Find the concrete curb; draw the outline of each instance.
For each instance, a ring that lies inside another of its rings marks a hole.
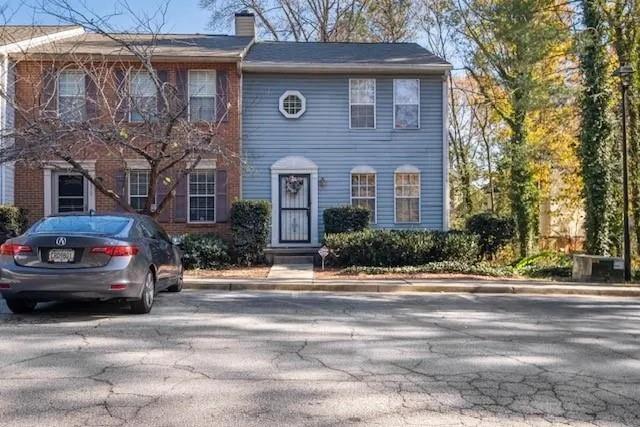
[[[516,283],[503,282],[451,281],[440,280],[434,281],[417,280],[413,281],[392,280],[384,281],[348,281],[316,280],[310,281],[257,279],[253,280],[235,279],[197,279],[185,278],[185,288],[230,291],[296,291],[319,292],[355,292],[378,293],[410,292],[431,293],[507,294],[562,295],[578,295],[632,297],[640,297],[640,287],[624,285],[570,284],[524,282]]]

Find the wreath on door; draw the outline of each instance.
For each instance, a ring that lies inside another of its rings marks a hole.
[[[292,175],[288,176],[285,180],[285,187],[287,192],[294,195],[297,194],[304,184],[304,179],[305,178]]]

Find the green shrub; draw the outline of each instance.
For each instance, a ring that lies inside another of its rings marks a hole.
[[[357,266],[345,268],[338,273],[342,275],[349,275],[366,274],[371,275],[394,274],[460,274],[464,274],[493,277],[508,277],[514,274],[512,267],[499,267],[484,263],[471,263],[456,261],[439,261],[416,266],[390,267],[367,267]]]
[[[325,233],[328,234],[350,232],[363,230],[369,227],[371,216],[371,211],[368,209],[363,207],[349,206],[341,206],[339,207],[328,208],[324,210],[323,215],[325,229]]]
[[[515,233],[515,224],[513,219],[499,216],[495,214],[487,212],[474,215],[469,218],[466,223],[466,230],[471,233],[478,235],[481,255],[486,258],[493,258],[500,249],[513,240]]]
[[[231,226],[234,250],[238,263],[246,265],[258,264],[264,262],[264,250],[268,243],[270,228],[271,208],[269,202],[262,200],[241,200],[233,203],[231,214]]]
[[[13,231],[16,235],[20,235],[26,230],[28,222],[26,215],[26,210],[24,209],[9,205],[0,205],[0,226],[8,231]]]
[[[522,259],[514,265],[515,271],[524,276],[537,278],[552,277],[571,277],[573,260],[571,256],[560,252],[543,252]]]
[[[182,239],[183,261],[185,268],[190,269],[198,268],[201,269],[216,269],[221,268],[229,264],[230,258],[227,244],[222,239],[215,235],[211,234],[188,234]]]
[[[458,231],[446,232],[415,230],[390,230],[368,229],[359,232],[328,234],[326,238],[326,244],[331,250],[333,255],[331,262],[341,266],[397,266],[420,265],[431,262],[453,260],[475,262],[478,256],[477,236]]]

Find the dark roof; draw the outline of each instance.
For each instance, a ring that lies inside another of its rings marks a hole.
[[[44,36],[64,31],[81,28],[79,26],[69,25],[7,25],[3,26],[0,26],[0,46],[4,46],[10,44],[28,40],[32,38]]]
[[[64,54],[62,53],[97,55],[132,55],[121,43],[125,41],[141,48],[150,48],[154,56],[181,57],[240,57],[251,41],[252,37],[244,37],[220,35],[192,34],[133,34],[125,33],[112,35],[116,40],[101,34],[91,33],[86,33],[81,35],[67,38],[29,49],[29,54]]]
[[[247,63],[314,64],[377,65],[391,65],[395,66],[410,65],[447,65],[448,63],[416,43],[351,43],[329,42],[325,43],[319,42],[257,42],[251,48],[246,58]]]

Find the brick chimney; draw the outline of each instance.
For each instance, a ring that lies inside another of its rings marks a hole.
[[[235,13],[235,35],[238,36],[255,37],[255,18],[254,14],[245,9],[239,12]]]

